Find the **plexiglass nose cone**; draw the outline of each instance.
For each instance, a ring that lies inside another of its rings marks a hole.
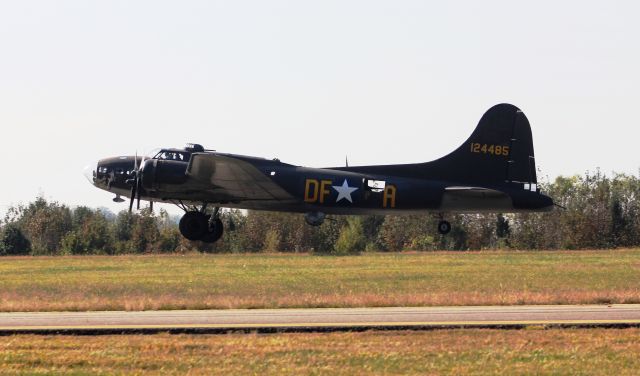
[[[97,162],[93,162],[89,164],[83,169],[83,174],[92,185],[95,185],[95,180],[97,172]]]

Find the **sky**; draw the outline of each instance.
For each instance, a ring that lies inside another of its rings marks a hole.
[[[636,1],[311,1],[98,1],[0,0],[0,139],[2,175],[0,213],[11,205],[29,202],[39,195],[73,206],[84,205],[121,210],[127,205],[111,203],[112,195],[92,187],[81,174],[86,165],[103,157],[141,153],[160,147],[179,147],[191,141],[219,151],[281,159],[286,163],[315,167],[343,165],[346,155],[351,165],[423,162],[445,155],[466,140],[485,111],[494,104],[508,102],[519,106],[531,121],[537,165],[545,177],[580,174],[600,168],[603,172],[638,173],[640,78],[640,3]]]

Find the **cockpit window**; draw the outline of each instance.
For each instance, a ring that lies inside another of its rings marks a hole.
[[[191,154],[187,153],[178,151],[165,150],[163,150],[159,152],[154,156],[154,159],[167,160],[184,162],[188,162]]]

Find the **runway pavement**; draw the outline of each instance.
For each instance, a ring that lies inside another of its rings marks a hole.
[[[88,334],[168,331],[173,332],[211,333],[233,331],[255,331],[259,332],[390,329],[427,329],[457,327],[496,327],[515,328],[539,325],[544,326],[640,326],[640,304],[623,305],[566,305],[544,306],[489,306],[360,308],[298,309],[212,310],[127,312],[123,311],[99,312],[48,312],[26,313],[0,313],[0,333],[67,333]]]

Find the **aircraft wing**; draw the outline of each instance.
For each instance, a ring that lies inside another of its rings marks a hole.
[[[220,197],[230,200],[275,200],[279,201],[292,199],[292,196],[254,165],[241,159],[208,153],[194,153],[191,158],[186,174],[198,182],[202,189],[210,191]]]

